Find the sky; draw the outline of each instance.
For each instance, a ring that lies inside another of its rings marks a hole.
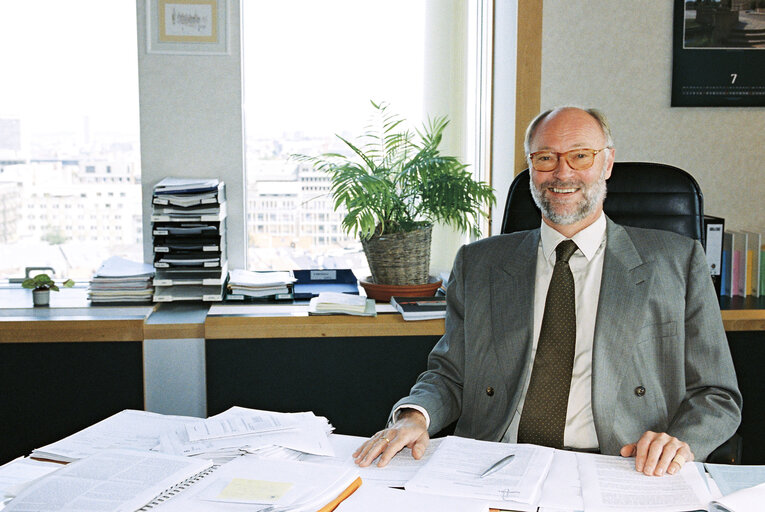
[[[84,115],[90,116],[92,127],[112,131],[138,131],[138,87],[135,0],[36,0],[32,1],[0,0],[0,71],[0,116],[24,117],[27,129],[55,130],[79,127]]]
[[[425,0],[243,0],[243,51],[247,133],[255,136],[298,132],[331,135],[361,128],[371,112],[369,100],[388,101],[394,110],[418,124],[421,117],[424,20]],[[50,132],[81,129],[83,116],[88,116],[92,131],[138,132],[138,92],[135,0],[0,0],[0,117],[23,117],[25,130]]]
[[[247,124],[248,134],[299,128],[307,132],[340,132],[345,127],[363,127],[371,112],[370,100],[389,102],[392,109],[417,124],[422,116],[422,93],[424,50],[424,28],[425,2],[421,0],[284,0],[277,1],[243,0],[243,52],[246,113],[252,121]]]

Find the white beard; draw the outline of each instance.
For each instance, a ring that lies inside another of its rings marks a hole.
[[[531,179],[530,191],[533,199],[543,216],[555,224],[562,225],[569,225],[580,221],[591,215],[606,198],[606,181],[605,176],[608,164],[605,162],[599,178],[593,185],[586,186],[580,181],[555,181],[546,183],[546,188],[581,188],[585,197],[578,203],[573,211],[560,213],[556,211],[553,204],[542,192]]]

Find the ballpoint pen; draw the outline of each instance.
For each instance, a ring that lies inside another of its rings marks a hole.
[[[483,478],[492,474],[509,464],[515,456],[515,454],[510,454],[494,463],[480,475],[480,478]]]

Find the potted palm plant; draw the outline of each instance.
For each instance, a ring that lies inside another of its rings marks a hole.
[[[403,118],[389,111],[389,104],[372,102],[373,112],[372,123],[356,143],[337,135],[350,151],[350,156],[330,152],[318,156],[294,155],[299,160],[309,162],[318,170],[328,173],[331,178],[331,190],[335,209],[343,208],[346,213],[341,225],[346,232],[360,238],[371,271],[373,284],[401,286],[426,284],[429,280],[430,251],[432,227],[435,222],[442,222],[462,232],[471,232],[477,236],[479,219],[487,215],[483,208],[495,203],[494,191],[489,185],[475,180],[465,165],[455,157],[442,155],[438,149],[449,120],[445,117],[433,118],[415,132],[405,128]]]
[[[50,290],[59,291],[59,287],[55,283],[51,277],[47,274],[42,273],[25,279],[21,284],[22,287],[28,289],[33,289],[33,306],[47,306],[49,303],[49,298]],[[71,287],[75,284],[73,280],[68,279],[61,284],[65,287]]]

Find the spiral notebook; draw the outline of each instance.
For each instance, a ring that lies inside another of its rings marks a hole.
[[[181,482],[167,489],[157,496],[144,506],[137,511],[142,512],[154,509],[158,507],[182,492],[201,482],[203,479],[211,474],[221,466],[218,464],[214,464],[208,468]]]
[[[288,510],[292,512],[330,512],[362,485],[356,466],[333,466],[293,460],[281,460],[263,459],[253,455],[246,455],[219,466],[215,466],[169,489],[140,510],[152,510],[156,508],[170,512],[265,510],[269,512],[279,512]]]

